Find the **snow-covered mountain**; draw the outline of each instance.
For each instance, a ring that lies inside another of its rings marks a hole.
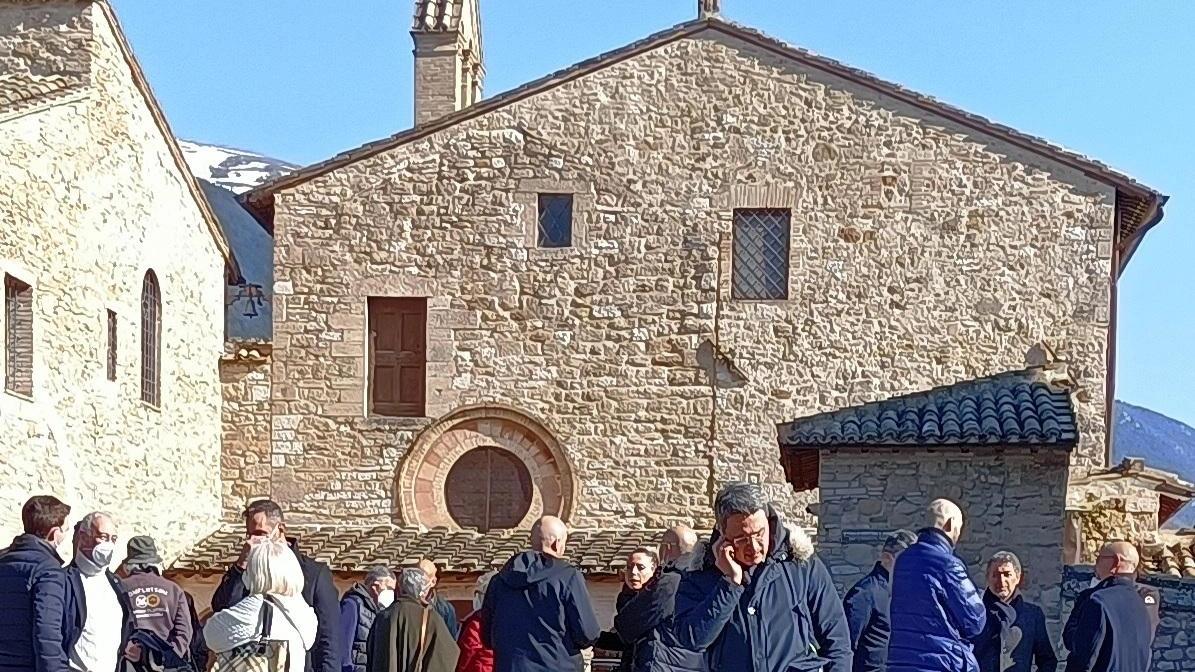
[[[179,144],[190,169],[195,176],[238,194],[244,192],[265,181],[295,170],[298,166],[253,152],[188,141],[180,139]]]
[[[1147,466],[1174,472],[1187,481],[1195,481],[1195,429],[1179,421],[1156,412],[1118,400],[1115,405],[1116,421],[1114,426],[1112,443],[1114,464],[1126,457],[1143,457]],[[1195,501],[1184,507],[1171,521],[1167,527],[1179,528],[1195,526]]]

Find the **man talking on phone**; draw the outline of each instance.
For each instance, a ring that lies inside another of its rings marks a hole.
[[[714,505],[715,528],[700,569],[684,574],[676,595],[674,628],[678,641],[687,648],[704,652],[709,669],[724,672],[851,672],[852,656],[849,631],[843,607],[827,568],[814,554],[808,536],[787,530],[758,484],[732,483],[720,491]]]

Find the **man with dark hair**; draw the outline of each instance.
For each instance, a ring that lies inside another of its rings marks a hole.
[[[718,494],[714,506],[715,528],[699,570],[684,573],[676,596],[674,630],[680,644],[691,651],[705,651],[708,668],[722,672],[788,672],[792,670],[821,670],[825,672],[850,672],[852,665],[850,636],[843,608],[829,571],[815,555],[807,537],[797,538],[783,523],[761,488],[753,483],[731,483]]]
[[[1024,599],[1019,590],[1023,575],[1021,562],[1014,553],[1001,551],[994,554],[987,563],[987,587],[982,598],[987,612],[985,629],[972,641],[980,672],[1056,672],[1057,658],[1046,627],[1046,620],[1042,608]]]
[[[889,615],[890,599],[890,576],[897,557],[917,540],[916,534],[908,530],[900,529],[888,536],[882,547],[879,558],[872,571],[855,584],[847,593],[843,602],[854,653],[853,672],[885,672],[888,645],[891,628]]]
[[[303,597],[316,613],[317,619],[316,641],[307,653],[305,669],[309,672],[340,672],[340,619],[339,597],[328,566],[300,553],[296,538],[286,537],[286,528],[281,508],[272,500],[264,499],[251,502],[243,514],[246,531],[245,541],[240,556],[227,570],[212,599],[213,612],[217,612],[232,606],[248,595],[248,590],[242,580],[249,552],[257,543],[285,539],[297,557],[304,576]]]
[[[182,668],[189,657],[193,632],[189,604],[181,587],[161,575],[162,561],[153,538],[148,536],[137,536],[129,540],[123,567],[127,575],[123,582],[132,607],[135,630],[133,636],[141,655],[128,657],[135,662],[158,661],[165,669]],[[137,666],[145,669],[147,664]]]
[[[68,581],[58,549],[67,539],[67,518],[71,508],[53,496],[33,496],[22,507],[23,534],[16,537],[9,547],[0,552],[0,672],[68,672],[69,643],[78,635],[74,622],[65,617],[68,587]]]

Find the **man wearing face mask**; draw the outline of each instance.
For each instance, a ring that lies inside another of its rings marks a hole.
[[[251,502],[244,512],[246,539],[240,557],[226,572],[212,599],[212,609],[216,612],[229,608],[247,596],[249,591],[244,582],[244,573],[250,548],[267,540],[286,539],[299,561],[304,579],[302,595],[317,615],[316,641],[306,654],[306,672],[341,672],[340,641],[340,618],[339,597],[328,566],[301,553],[297,547],[297,540],[285,536],[286,529],[281,508],[272,500],[264,499]]]
[[[71,588],[68,594],[67,617],[73,617],[79,632],[69,651],[69,667],[76,672],[111,672],[115,669],[134,628],[132,609],[122,582],[109,569],[116,551],[117,531],[112,515],[102,512],[91,512],[76,525],[74,539],[75,554],[67,573]]]
[[[9,547],[0,552],[0,671],[5,672],[68,672],[68,652],[65,640],[77,637],[72,619],[64,614],[69,583],[57,548],[66,540],[66,520],[71,508],[55,497],[42,495],[30,498],[22,508],[23,534],[15,538]]]
[[[394,602],[396,582],[394,574],[389,568],[379,565],[369,567],[363,582],[351,588],[342,598],[340,604],[340,618],[342,637],[342,672],[367,672],[367,642],[370,629],[379,611],[388,607]]]

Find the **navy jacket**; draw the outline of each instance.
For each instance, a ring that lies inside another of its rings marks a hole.
[[[1069,653],[1065,672],[1134,672],[1150,669],[1152,630],[1149,613],[1132,579],[1114,575],[1080,594],[1064,628],[1063,639]]]
[[[889,607],[890,603],[890,573],[884,566],[877,562],[871,572],[856,583],[847,593],[843,602],[854,653],[854,672],[885,672],[887,655],[890,632]]]
[[[455,610],[451,603],[436,595],[430,604],[436,612],[440,615],[453,639],[456,640],[459,638],[460,624]]]
[[[68,642],[77,641],[79,634],[72,618],[65,618],[68,587],[67,577],[60,557],[48,542],[33,535],[17,536],[9,547],[0,552],[0,672],[66,672],[68,668]]]
[[[975,653],[981,672],[1056,672],[1058,661],[1046,629],[1045,617],[1041,608],[1024,600],[1018,591],[1009,603],[1004,603],[989,590],[985,590],[983,600],[987,613],[987,622],[983,632],[973,640]]]
[[[566,561],[535,551],[527,551],[512,557],[488,586],[482,608],[482,643],[494,651],[495,672],[558,672],[581,671],[583,663],[581,650],[593,646],[601,632],[581,573]]]
[[[343,672],[367,672],[368,668],[368,636],[372,625],[379,611],[379,606],[374,598],[363,585],[357,584],[342,597],[340,604],[341,649],[342,655],[341,667]]]
[[[933,527],[919,531],[918,541],[900,554],[894,567],[890,608],[891,632],[888,654],[888,672],[978,672],[978,666],[970,641],[982,631],[986,623],[986,609],[961,560],[955,556],[953,542],[941,531]]]
[[[306,672],[341,672],[340,641],[340,615],[339,596],[328,567],[324,564],[310,558],[299,552],[295,539],[287,539],[297,557],[304,577],[303,597],[315,612],[317,619],[316,641],[306,656]],[[229,567],[213,595],[211,603],[213,612],[217,612],[232,606],[247,596],[248,591],[243,582],[243,570],[235,565]]]
[[[73,621],[72,633],[74,633],[66,642],[68,652],[73,649],[81,634],[88,615],[81,570],[73,563],[66,568],[68,584],[66,607],[66,617]],[[122,623],[119,653],[123,654],[125,646],[131,640],[135,627],[132,605],[128,595],[128,589],[116,575],[108,570],[103,570],[108,582],[115,593],[122,612]]]
[[[849,631],[842,605],[828,570],[816,555],[805,559],[793,559],[787,531],[775,513],[770,512],[770,552],[764,562],[752,568],[743,585],[736,585],[716,568],[713,554],[719,543],[716,531],[707,548],[700,570],[685,573],[678,588],[674,629],[678,642],[690,650],[705,651],[708,670],[720,672],[850,672],[852,665]]]
[[[666,566],[660,569],[656,575],[642,590],[635,592],[625,588],[618,597],[618,608],[614,621],[613,637],[618,640],[618,645],[604,648],[617,648],[624,651],[620,670],[624,672],[703,672],[706,668],[703,654],[681,646],[676,637],[672,626],[675,613],[675,598],[681,579],[681,568]]]

